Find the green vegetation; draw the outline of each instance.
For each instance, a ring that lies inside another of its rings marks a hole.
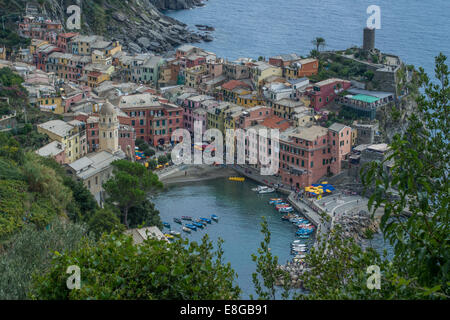
[[[14,31],[11,29],[0,29],[0,47],[6,46],[5,47],[11,50],[15,50],[22,47],[23,48],[27,47],[30,45],[31,41],[30,39],[21,37]]]
[[[30,224],[26,225],[23,229],[14,235],[8,245],[4,246],[2,253],[0,250],[0,293],[0,299],[13,300],[19,300],[27,299],[31,286],[33,274],[43,274],[51,265],[53,252],[63,252],[76,249],[82,238],[86,236],[86,231],[85,227],[80,225],[56,219],[50,222],[49,228],[38,228]]]
[[[151,157],[152,156],[155,154],[155,151],[149,147],[148,143],[147,143],[143,140],[138,138],[137,140],[136,138],[135,144],[139,149],[141,151],[145,154],[145,156]]]
[[[240,289],[234,285],[235,274],[229,264],[224,264],[223,259],[222,240],[218,244],[218,249],[214,253],[212,244],[205,234],[200,245],[195,242],[190,243],[186,240],[180,240],[170,244],[164,241],[147,240],[138,246],[134,245],[131,237],[123,235],[105,235],[95,245],[85,241],[79,249],[71,252],[58,254],[54,258],[51,269],[44,275],[36,277],[34,282],[33,299],[54,299],[58,300],[77,299],[169,299],[184,300],[191,299],[195,300],[208,299],[239,299]],[[83,282],[80,290],[68,290],[66,286],[67,275],[65,271],[70,264],[79,266],[83,275]]]
[[[162,183],[158,180],[158,176],[140,164],[131,162],[124,160],[119,160],[112,163],[114,167],[114,176],[104,184],[104,188],[110,197],[110,201],[116,203],[121,213],[122,220],[126,227],[130,227],[130,222],[128,218],[129,214],[133,214],[135,219],[140,216],[145,217],[145,220],[153,221],[153,218],[149,219],[148,216],[153,214],[158,215],[158,213],[152,206],[145,204],[149,192],[162,188]]]
[[[352,79],[360,81],[371,81],[373,78],[373,72],[368,70],[366,65],[350,59],[341,56],[336,54],[332,55],[326,54],[321,54],[317,51],[315,51],[310,54],[319,59],[319,69],[318,74],[309,77],[311,80],[316,82],[325,80],[331,78],[336,78]]]
[[[261,232],[265,239],[261,242],[261,246],[258,250],[258,256],[252,253],[252,260],[257,264],[256,272],[252,274],[252,280],[254,284],[256,294],[258,294],[259,299],[270,300],[276,299],[276,285],[278,280],[281,279],[284,281],[284,290],[281,296],[285,299],[288,299],[290,290],[289,285],[289,274],[286,272],[278,268],[278,257],[273,255],[270,251],[271,234],[269,230],[267,221],[264,216],[261,225]],[[252,300],[253,296],[251,296]]]
[[[312,43],[316,48],[315,50],[318,52],[320,52],[320,48],[322,48],[326,46],[326,44],[325,39],[321,37],[319,37],[315,38],[312,42]]]

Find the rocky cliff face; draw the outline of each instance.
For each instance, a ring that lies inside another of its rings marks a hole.
[[[124,49],[134,53],[149,52],[162,53],[172,50],[177,46],[184,43],[200,42],[205,36],[187,30],[186,25],[161,13],[161,10],[171,9],[176,10],[190,8],[196,6],[203,5],[201,0],[84,0],[77,3],[81,7],[82,33],[102,35],[109,39],[117,39],[124,45]],[[28,1],[28,6],[34,6],[41,12],[46,14],[49,18],[65,22],[69,15],[65,12],[67,7],[78,2],[71,0],[54,0],[34,1],[16,0],[17,5],[22,7],[24,13]]]
[[[196,6],[200,6],[204,5],[203,1],[201,0],[149,0],[154,6],[160,10],[176,10],[187,9],[192,8]]]

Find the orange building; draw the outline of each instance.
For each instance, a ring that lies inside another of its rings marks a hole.
[[[317,59],[307,58],[309,59],[302,59],[283,68],[283,76],[288,79],[296,79],[309,76],[318,74],[319,63]]]

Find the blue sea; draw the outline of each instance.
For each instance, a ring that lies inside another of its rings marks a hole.
[[[194,24],[204,24],[214,26],[215,30],[212,34],[214,41],[197,45],[222,57],[232,59],[243,57],[257,58],[261,56],[268,57],[284,53],[297,53],[306,56],[313,47],[311,41],[316,37],[323,37],[327,44],[324,50],[339,50],[354,46],[362,46],[363,30],[369,17],[365,10],[371,5],[378,5],[381,10],[381,29],[376,30],[376,47],[383,52],[399,55],[405,63],[424,67],[430,76],[434,76],[434,57],[441,52],[450,57],[450,0],[326,0],[207,0],[205,6],[187,10],[165,12],[170,16],[188,24],[192,30],[197,30]]]

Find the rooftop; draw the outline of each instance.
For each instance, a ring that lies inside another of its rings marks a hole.
[[[328,129],[320,126],[314,126],[316,125],[309,127],[299,127],[296,133],[289,135],[292,137],[301,139],[309,141],[314,141],[318,138],[325,136],[328,132]]]
[[[65,146],[64,144],[57,141],[54,141],[50,143],[41,148],[36,151],[37,154],[44,157],[48,157],[48,156],[52,157],[57,155],[65,150]]]
[[[45,130],[53,133],[59,136],[64,137],[70,134],[71,130],[75,129],[74,128],[73,126],[61,120],[52,120],[38,125],[38,128],[39,127]]]

